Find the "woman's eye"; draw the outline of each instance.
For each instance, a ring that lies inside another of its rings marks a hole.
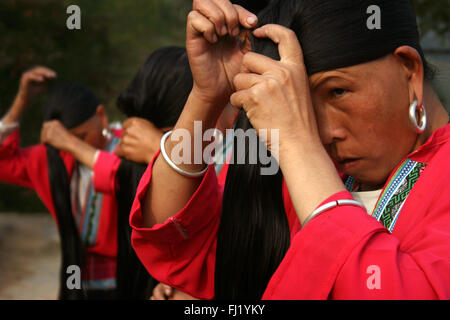
[[[332,96],[336,97],[340,97],[349,91],[345,90],[347,89],[337,88],[335,89],[333,89],[331,93],[332,93]]]

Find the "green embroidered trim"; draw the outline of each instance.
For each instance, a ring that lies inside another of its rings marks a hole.
[[[372,216],[382,223],[390,232],[392,232],[401,210],[408,196],[427,164],[414,161],[410,159],[406,159],[397,169],[385,186],[372,213]],[[349,177],[346,182],[345,185],[348,191],[353,192],[357,186],[357,182],[353,177]]]

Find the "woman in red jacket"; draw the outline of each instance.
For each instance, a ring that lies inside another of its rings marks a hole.
[[[210,166],[205,172],[205,163],[174,163],[171,152],[178,144],[170,139],[162,140],[161,149],[141,179],[130,220],[133,229],[133,245],[140,259],[156,279],[199,298],[304,299],[399,299],[407,298],[448,299],[450,295],[450,224],[449,179],[450,135],[449,116],[430,85],[431,73],[421,50],[414,11],[410,1],[284,0],[274,1],[259,15],[259,27],[252,32],[251,43],[238,37],[240,28],[251,29],[257,25],[257,17],[242,8],[225,1],[195,1],[187,23],[187,47],[194,78],[194,87],[175,129],[185,129],[194,136],[194,121],[203,121],[203,128],[213,127],[220,112],[230,99],[233,105],[242,109],[237,128],[278,130],[279,144],[269,136],[264,141],[282,170],[273,176],[261,176],[262,164],[230,165],[223,193]],[[343,182],[335,166],[346,176]]]
[[[61,152],[50,146],[42,144],[25,148],[19,148],[19,130],[4,132],[0,148],[0,181],[23,186],[35,190],[58,224],[61,242],[62,254],[60,293],[60,299],[101,298],[112,297],[115,289],[117,245],[117,206],[113,196],[97,193],[95,186],[102,177],[92,176],[92,172],[84,165],[95,162],[95,150],[102,150],[112,152],[119,140],[120,132],[109,127],[106,112],[93,93],[83,85],[74,83],[62,83],[54,86],[44,109],[44,117],[46,121],[41,138],[44,143],[50,140],[65,140],[65,148],[83,156],[80,161],[76,161],[72,155],[66,152]],[[55,77],[56,73],[46,67],[35,67],[22,75],[19,92],[12,107],[2,119],[2,128],[18,127],[18,121],[28,102],[37,93],[36,88],[42,87],[47,80]],[[69,272],[68,267],[74,265],[79,266],[81,270],[82,287],[68,288],[67,282],[73,271]],[[72,139],[67,140],[54,129],[58,126],[64,125],[70,130]],[[92,157],[86,151],[93,150]]]

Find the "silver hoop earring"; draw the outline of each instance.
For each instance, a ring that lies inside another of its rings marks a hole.
[[[409,116],[411,124],[414,126],[415,131],[419,134],[423,133],[426,127],[427,123],[427,117],[425,108],[422,104],[422,106],[418,108],[418,101],[414,100],[409,109]],[[420,121],[418,124],[416,117],[416,112],[419,111],[420,117]]]
[[[111,139],[112,135],[112,134],[108,128],[104,128],[102,131],[102,133],[103,137],[107,139],[107,140]]]

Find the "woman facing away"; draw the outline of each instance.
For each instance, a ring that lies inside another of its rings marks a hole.
[[[171,157],[177,143],[165,135],[161,148],[141,179],[131,213],[132,242],[139,258],[156,279],[198,298],[303,299],[448,299],[450,295],[450,166],[450,133],[449,116],[430,85],[432,76],[420,46],[415,14],[410,1],[290,0],[272,1],[259,17],[227,1],[195,1],[188,17],[186,46],[194,79],[194,86],[174,130],[186,129],[194,136],[194,121],[202,121],[203,129],[212,128],[228,100],[242,111],[236,128],[253,128],[259,133],[263,129],[276,133],[262,138],[281,170],[275,175],[261,175],[262,164],[230,164],[223,193],[211,166],[190,162],[175,164]],[[381,10],[381,29],[367,28],[367,8],[376,4]],[[240,33],[249,35],[246,42],[241,41]]]
[[[61,141],[65,138],[53,129],[56,120],[60,126],[64,125],[74,138],[67,142],[66,149],[73,146],[75,151],[83,154],[87,150],[103,149],[111,153],[118,141],[118,130],[109,131],[106,111],[92,92],[82,84],[72,83],[61,83],[54,86],[48,99],[44,106],[44,116],[45,122],[41,135],[42,144],[24,148],[19,148],[19,137],[18,122],[28,103],[33,96],[41,91],[48,80],[56,77],[56,72],[44,67],[36,67],[23,74],[18,94],[11,108],[3,118],[0,126],[3,132],[0,147],[0,181],[34,189],[57,223],[61,242],[62,260],[60,274],[60,299],[104,299],[114,297],[116,284],[117,224],[117,210],[115,200],[112,196],[99,194],[95,190],[95,186],[99,181],[83,163],[94,162],[93,158],[83,158],[83,161],[75,161],[74,157],[66,152],[62,152],[49,145],[43,144],[50,138]],[[81,288],[76,281],[71,282],[70,277],[74,271],[73,266],[78,266],[81,270]],[[81,147],[79,141],[85,142]],[[73,288],[68,285],[73,284]]]

